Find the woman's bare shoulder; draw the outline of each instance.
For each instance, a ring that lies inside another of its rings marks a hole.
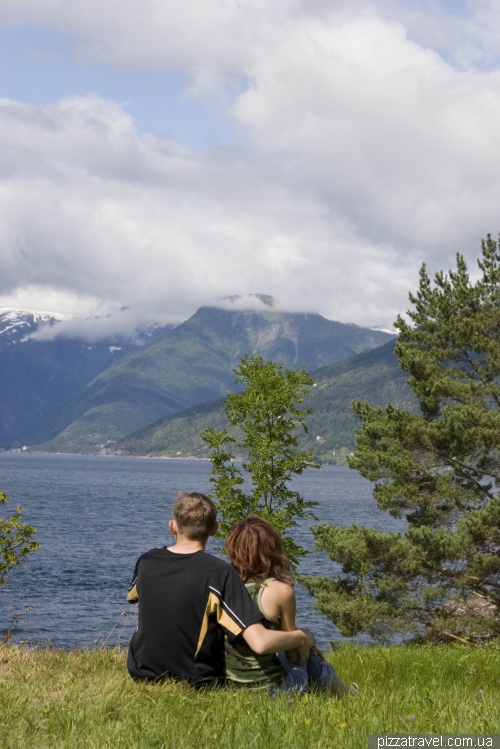
[[[281,581],[276,580],[272,580],[266,584],[266,587],[273,596],[275,598],[279,600],[284,602],[293,599],[295,596],[293,588],[289,585]]]
[[[277,580],[273,580],[266,584],[262,594],[262,601],[263,609],[267,616],[272,619],[281,621],[281,630],[295,629],[294,623],[296,606],[295,595],[292,587],[285,583]]]

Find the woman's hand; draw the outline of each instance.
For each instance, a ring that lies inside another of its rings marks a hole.
[[[302,628],[302,632],[306,635],[306,643],[302,646],[297,649],[299,657],[299,663],[304,663],[308,658],[310,654],[311,650],[315,645],[316,641],[314,634],[310,630],[306,628]]]
[[[310,651],[311,655],[315,655],[319,657],[323,660],[325,660],[324,656],[321,650],[315,646],[313,646]]]

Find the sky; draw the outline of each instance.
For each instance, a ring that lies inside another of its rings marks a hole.
[[[370,326],[389,326],[408,306],[408,291],[417,289],[419,268],[424,261],[431,273],[453,267],[456,252],[463,252],[474,274],[482,237],[500,232],[500,3],[487,0],[182,0],[0,0],[0,306],[103,316],[127,305],[127,315],[111,314],[117,325],[183,321],[200,306],[234,294],[262,293],[274,296],[280,309],[319,312],[328,318]]]

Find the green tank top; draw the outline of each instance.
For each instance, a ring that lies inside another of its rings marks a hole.
[[[276,655],[257,655],[250,649],[241,635],[237,637],[225,634],[225,660],[226,676],[229,686],[236,687],[244,687],[250,689],[263,689],[279,684],[285,680],[286,673]],[[249,579],[245,584],[250,596],[263,614],[262,624],[268,629],[280,630],[280,622],[267,617],[264,613],[261,601],[262,595],[266,585],[275,578],[269,578],[261,582]]]

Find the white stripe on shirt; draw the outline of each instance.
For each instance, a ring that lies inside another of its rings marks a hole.
[[[242,627],[244,629],[245,629],[247,625],[245,625],[242,621],[231,609],[224,601],[222,598],[220,591],[209,585],[209,589],[215,592],[219,597],[220,601],[223,606]]]

